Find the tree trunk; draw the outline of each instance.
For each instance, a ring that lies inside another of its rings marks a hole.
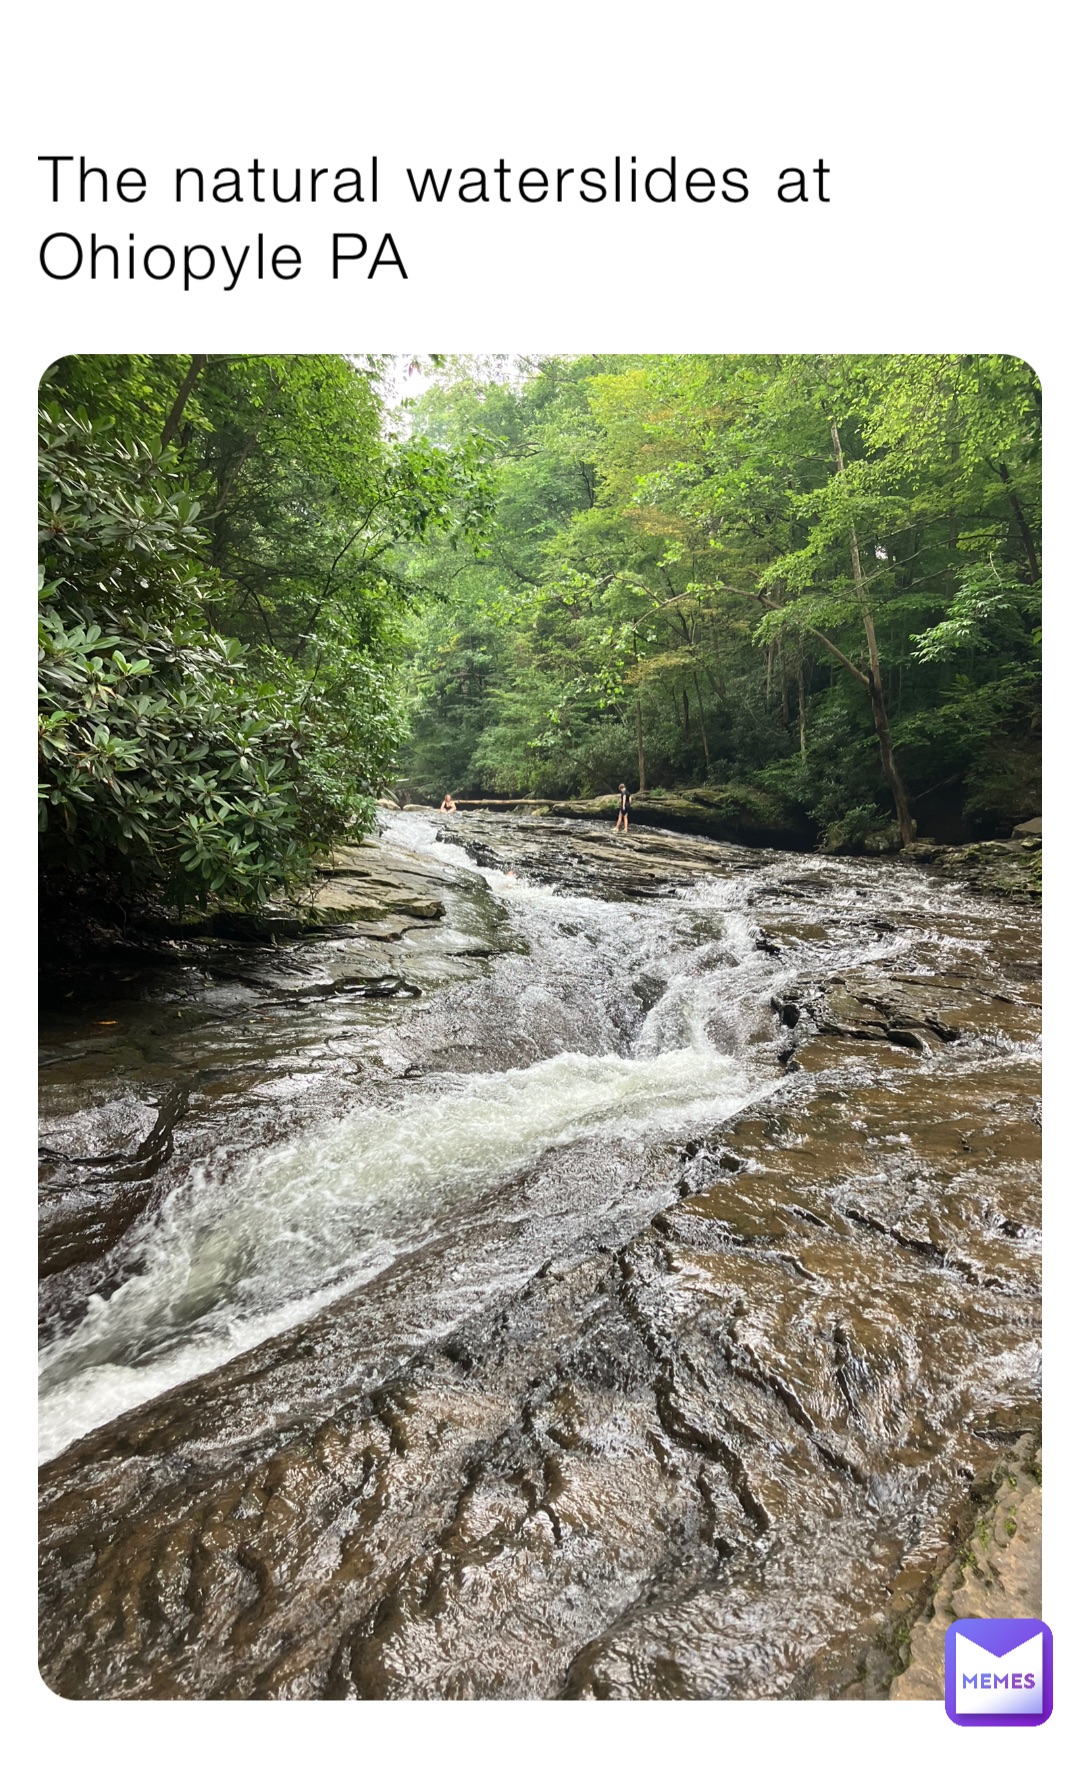
[[[1005,463],[998,463],[998,471],[1003,483],[1006,487],[1008,500],[1016,518],[1020,531],[1028,564],[1029,575],[1032,585],[1037,585],[1040,581],[1041,575],[1040,566],[1036,544],[1020,501],[1012,489],[1010,476]]]
[[[644,793],[646,789],[645,763],[641,707],[640,699],[636,698],[635,703],[637,749],[638,755],[638,793]]]
[[[162,433],[160,447],[163,451],[167,447],[178,430],[185,406],[199,376],[208,359],[206,354],[192,356],[189,368],[179,389],[172,408],[167,417]]]
[[[806,706],[802,656],[800,652],[798,663],[797,685],[798,691],[799,747],[801,756],[805,759],[806,751]]]
[[[896,765],[884,699],[879,678],[872,674],[869,690],[883,773],[894,799],[902,843],[906,846],[914,840],[915,830],[905,789]]]
[[[698,707],[700,728],[706,769],[707,774],[711,766],[706,733],[702,699],[698,677],[695,671],[693,679]]]
[[[868,688],[883,773],[894,800],[902,842],[905,847],[914,840],[915,831],[906,792],[895,761],[886,706],[872,609],[863,574],[860,553],[854,522],[849,527],[850,550],[854,585],[862,617],[868,652]],[[834,455],[838,474],[844,474],[844,462],[836,420],[830,420]]]

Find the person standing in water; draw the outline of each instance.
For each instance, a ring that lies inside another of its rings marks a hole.
[[[621,829],[628,833],[628,816],[633,798],[622,781],[619,785],[619,810],[615,828],[617,832]]]
[[[457,808],[456,804],[449,790],[445,795],[440,810],[443,812],[456,812]]]

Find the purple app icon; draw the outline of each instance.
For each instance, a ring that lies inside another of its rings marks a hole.
[[[1036,1619],[960,1619],[948,1628],[945,1645],[945,1700],[948,1717],[960,1726],[1036,1726],[1048,1719],[1052,1710],[1052,1635],[1048,1626]]]

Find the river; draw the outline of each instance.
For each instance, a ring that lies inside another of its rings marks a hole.
[[[119,968],[45,1017],[42,1377],[44,1676],[64,1695],[156,1697],[883,1697],[902,1662],[905,1634],[1007,1447],[1030,1443],[1038,1421],[1038,926],[1031,907],[973,894],[905,863],[784,854],[550,817],[384,815],[381,851],[425,882],[443,914],[402,927],[349,927],[269,950],[220,941],[170,969]]]

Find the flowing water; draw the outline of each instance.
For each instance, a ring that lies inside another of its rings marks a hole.
[[[590,1137],[658,1138],[717,1123],[768,1087],[746,1059],[746,1042],[763,1024],[777,967],[757,963],[746,914],[726,905],[731,893],[700,885],[660,907],[602,905],[528,885],[501,869],[476,869],[503,901],[526,955],[510,965],[520,975],[508,986],[542,1026],[550,1011],[550,991],[593,999],[576,1004],[594,1050],[570,1050],[527,1064],[465,1077],[450,1074],[408,1104],[366,1107],[238,1164],[230,1156],[198,1163],[194,1173],[129,1240],[124,1259],[135,1270],[106,1299],[92,1293],[84,1319],[46,1344],[42,1361],[42,1455],[47,1458],[103,1421],[223,1362],[376,1275],[402,1253],[430,1239],[446,1215],[553,1147]],[[414,816],[389,820],[397,845],[428,852],[436,826]],[[646,988],[658,996],[630,1034],[622,999]],[[718,1004],[714,975],[720,967],[735,985]],[[453,850],[457,865],[476,868],[464,850]],[[566,992],[567,947],[574,981]]]
[[[1029,909],[972,896],[900,864],[769,854],[647,832],[617,843],[608,830],[556,820],[395,815],[385,820],[384,841],[430,882],[446,915],[379,948],[382,999],[351,993],[356,966],[370,976],[375,940],[348,929],[311,947],[126,980],[136,988],[70,1008],[47,1025],[46,1206],[61,1228],[43,1291],[42,1458],[49,1504],[53,1682],[69,1695],[522,1696],[878,1695],[893,1631],[925,1590],[978,1481],[1037,1417],[1035,927]],[[120,1617],[135,1590],[141,1623],[120,1659],[90,1615]]]

